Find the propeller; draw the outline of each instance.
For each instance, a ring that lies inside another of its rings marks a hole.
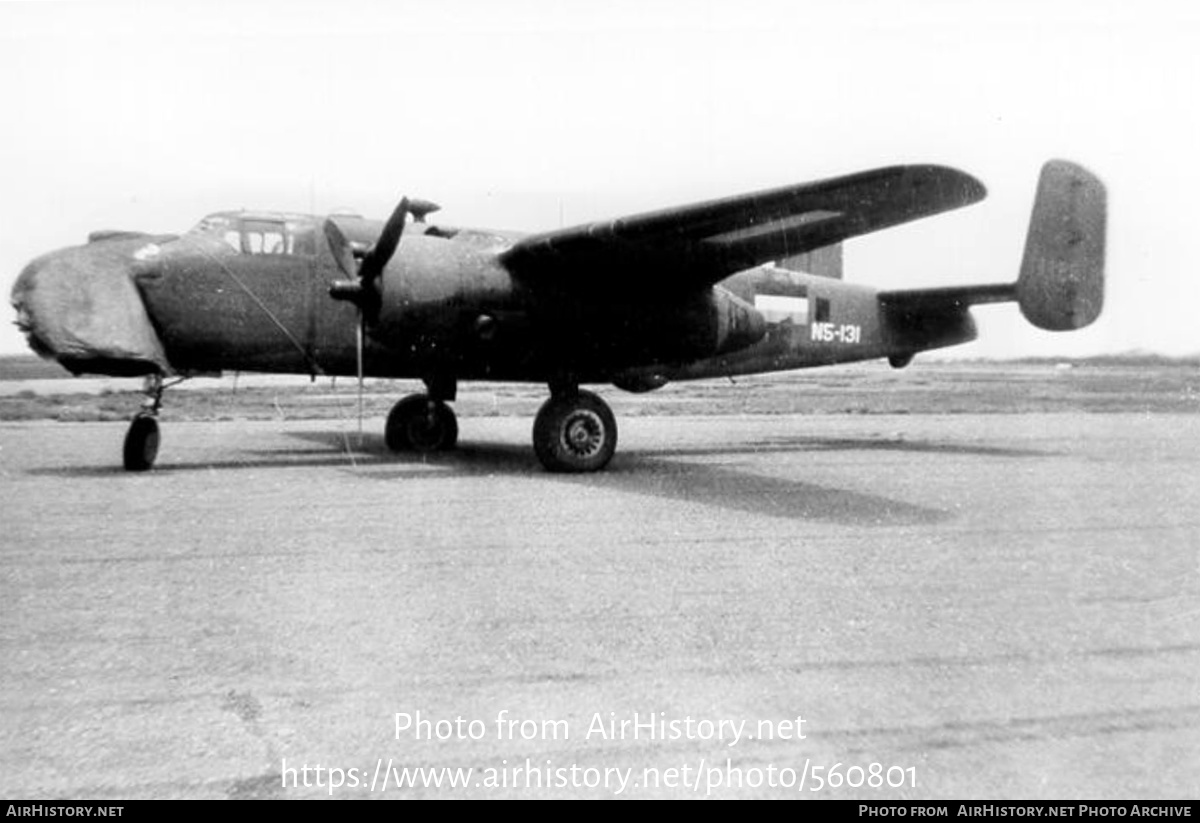
[[[356,371],[358,387],[358,421],[360,444],[362,435],[365,325],[377,321],[382,303],[382,274],[399,245],[408,215],[412,214],[421,223],[425,215],[438,209],[437,205],[427,201],[402,198],[385,225],[376,243],[357,262],[350,244],[339,226],[330,218],[324,222],[324,231],[334,258],[341,270],[349,279],[335,281],[330,285],[329,292],[332,298],[354,303],[358,310],[356,333]]]

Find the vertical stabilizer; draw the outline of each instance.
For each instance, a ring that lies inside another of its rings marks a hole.
[[[1056,331],[1077,329],[1088,325],[1098,317],[1102,309],[1107,207],[1105,187],[1097,177],[1079,165],[1064,160],[1051,160],[1044,165],[1040,177],[1017,286],[1017,298],[1023,315],[1037,327]]]

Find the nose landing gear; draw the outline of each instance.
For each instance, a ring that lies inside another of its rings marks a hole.
[[[161,375],[155,374],[147,377],[143,390],[146,396],[141,408],[132,421],[125,437],[123,451],[123,464],[126,471],[146,471],[152,467],[157,457],[160,441],[160,434],[157,419],[165,386]]]

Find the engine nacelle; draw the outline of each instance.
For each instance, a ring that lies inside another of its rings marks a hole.
[[[595,306],[585,315],[575,319],[575,337],[605,356],[606,362],[634,367],[628,373],[642,373],[642,368],[656,364],[688,362],[734,352],[749,347],[763,338],[767,325],[762,315],[747,303],[723,288],[713,288],[663,300]]]
[[[717,287],[712,290],[712,303],[716,318],[715,355],[725,354],[746,348],[760,341],[766,334],[767,324],[763,315],[754,307],[723,288]]]
[[[624,391],[636,394],[648,393],[659,389],[666,385],[669,381],[667,377],[654,371],[645,371],[631,370],[614,378],[613,385]]]
[[[510,274],[495,262],[486,245],[452,241],[435,236],[414,235],[405,238],[383,275],[379,316],[371,332],[385,342],[410,350],[454,346],[463,333],[464,318],[475,319],[512,305],[514,286]]]
[[[382,276],[379,317],[368,329],[378,341],[419,361],[460,364],[477,358],[489,364],[490,373],[576,373],[597,374],[717,356],[747,348],[765,337],[767,324],[760,312],[724,288],[716,287],[668,297],[604,289],[603,284],[571,282],[567,271],[563,283],[528,290],[496,261],[493,244],[419,236],[406,237]]]

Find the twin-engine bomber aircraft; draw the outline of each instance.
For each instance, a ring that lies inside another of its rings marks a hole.
[[[438,451],[454,447],[459,429],[450,406],[460,380],[526,381],[547,383],[550,394],[533,425],[533,446],[549,471],[588,472],[603,469],[614,453],[618,431],[609,405],[580,385],[610,383],[630,392],[647,392],[674,381],[784,370],[877,358],[903,368],[918,352],[968,342],[976,336],[971,305],[1015,300],[1028,321],[1045,330],[1072,330],[1095,321],[1102,308],[1106,197],[1102,182],[1077,164],[1051,160],[1042,169],[1018,279],[1013,283],[880,291],[841,281],[841,241],[980,201],[985,186],[961,171],[932,165],[897,166],[531,235],[433,225],[425,217],[439,207],[426,201],[403,199],[386,224],[351,216],[234,212],[213,213],[183,236],[111,231],[93,232],[85,244],[40,256],[22,271],[11,294],[20,326],[35,351],[76,373],[146,377],[146,400],[129,427],[124,449],[125,469],[150,469],[160,445],[157,419],[166,379],[227,370],[358,376],[360,405],[363,375],[421,379],[428,391],[401,399],[388,414],[384,439],[391,450]]]

